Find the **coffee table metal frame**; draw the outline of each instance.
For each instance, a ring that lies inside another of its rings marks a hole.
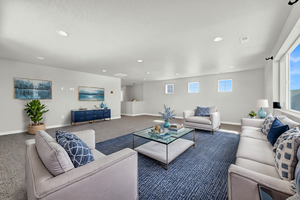
[[[153,127],[151,128],[149,128],[133,133],[133,151],[134,149],[134,136],[137,136],[143,138],[148,139],[152,141],[161,143],[166,145],[166,163],[163,163],[167,166],[162,165],[158,163],[160,166],[167,170],[168,170],[168,145],[185,135],[188,134],[193,131],[193,140],[194,144],[190,146],[191,148],[191,146],[195,147],[195,129],[190,128],[186,128],[182,131],[177,133],[172,131],[167,132],[171,134],[171,136],[170,137],[165,139],[161,139],[149,136],[149,134],[147,138],[147,135],[150,131]],[[144,133],[144,134],[140,134],[139,136],[139,133]],[[182,154],[179,154],[176,158],[180,155]],[[160,161],[159,161],[157,162],[162,162]],[[145,134],[146,132],[147,134]],[[147,156],[146,154],[145,156]]]

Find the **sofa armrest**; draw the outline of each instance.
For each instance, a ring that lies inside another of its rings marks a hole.
[[[95,131],[93,130],[87,130],[83,131],[75,132],[70,132],[75,135],[85,143],[86,143],[88,147],[92,150],[95,149]]]
[[[258,200],[260,199],[259,195],[258,184],[269,188],[285,194],[291,196],[295,194],[290,188],[290,182],[269,176],[256,172],[238,166],[231,164],[228,173],[228,190],[229,200],[236,200],[240,199],[247,200]]]
[[[183,116],[184,122],[186,118],[190,117],[195,116],[195,110],[187,110],[183,112]]]
[[[214,129],[220,126],[221,120],[220,113],[217,111],[218,112],[210,113],[210,119],[212,123],[212,129]]]
[[[254,119],[246,118],[242,118],[241,120],[241,124],[242,128],[244,126],[248,126],[260,128],[262,127],[263,123],[265,120],[266,119]]]
[[[34,185],[35,189],[35,195],[37,198],[54,199],[63,199],[67,200],[76,199],[98,199],[101,195],[101,199],[138,199],[138,183],[137,160],[137,152],[127,148],[102,158],[96,160],[83,166],[74,169],[58,176],[48,179],[46,179],[42,176],[35,177],[35,170],[39,169],[33,169]],[[34,165],[31,166],[34,168]]]

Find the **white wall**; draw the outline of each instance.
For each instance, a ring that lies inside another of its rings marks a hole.
[[[260,109],[256,107],[256,100],[264,97],[264,68],[261,69],[232,73],[205,76],[188,78],[163,81],[149,82],[144,83],[144,91],[145,113],[152,114],[158,114],[158,112],[163,111],[163,104],[165,104],[176,110],[177,116],[182,116],[183,110],[195,109],[197,105],[202,106],[212,106],[216,105],[221,113],[222,121],[232,123],[240,123],[242,117],[247,117],[251,110],[257,111]],[[233,79],[233,92],[218,92],[218,79]],[[188,82],[199,82],[199,93],[192,94],[188,93]],[[165,84],[174,84],[175,92],[174,94],[165,94]]]
[[[299,35],[299,29],[300,9],[300,3],[296,3],[293,7],[279,36],[270,55],[265,55],[268,56],[274,55],[274,61],[267,61],[265,68],[265,96],[269,101],[269,103],[274,101],[278,101],[280,97],[279,86],[279,72],[279,62],[281,58],[286,52],[295,40]],[[267,110],[272,113],[272,106]]]
[[[124,101],[132,101],[132,99],[136,99],[138,101],[143,101],[143,84],[139,84],[141,85],[127,86],[126,85],[126,89],[124,91]]]
[[[77,109],[81,106],[84,107],[93,108],[95,104],[99,104],[102,102],[90,101],[78,101],[78,86],[87,86],[105,88],[105,102],[110,109],[111,107],[112,118],[120,118],[120,93],[121,83],[120,78],[116,78],[73,71],[20,62],[0,59],[0,95],[1,93],[0,104],[1,111],[0,120],[1,124],[0,129],[0,134],[26,131],[29,123],[29,118],[23,110],[25,104],[31,100],[24,100],[14,99],[14,87],[13,78],[16,77],[46,80],[52,81],[52,100],[41,100],[42,103],[46,105],[49,111],[45,116],[44,121],[47,127],[70,125],[71,121],[71,109]],[[75,88],[75,91],[70,91],[70,87]],[[65,87],[62,92],[61,87]],[[112,90],[114,94],[110,94]],[[61,118],[63,114],[65,118]]]

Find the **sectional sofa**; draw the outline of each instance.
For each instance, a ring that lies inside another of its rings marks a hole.
[[[260,200],[259,185],[269,189],[277,197],[274,199],[285,199],[295,194],[290,188],[290,182],[281,179],[275,167],[274,154],[271,143],[268,141],[267,136],[262,133],[261,129],[264,119],[256,119],[242,118],[242,130],[236,158],[236,163],[231,165],[228,172],[228,190],[229,200]]]

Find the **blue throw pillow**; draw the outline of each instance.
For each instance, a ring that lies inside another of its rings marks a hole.
[[[95,160],[93,155],[91,151],[85,143],[75,135],[67,132],[61,131],[56,131],[56,139],[59,144],[66,150],[75,168],[79,167]]]
[[[279,138],[281,134],[282,134],[290,129],[288,125],[283,125],[276,117],[274,121],[272,124],[269,132],[267,136],[268,141],[269,140],[272,145],[273,146],[278,138]]]
[[[210,115],[210,108],[208,107],[197,107],[196,114],[196,116],[209,117]]]

